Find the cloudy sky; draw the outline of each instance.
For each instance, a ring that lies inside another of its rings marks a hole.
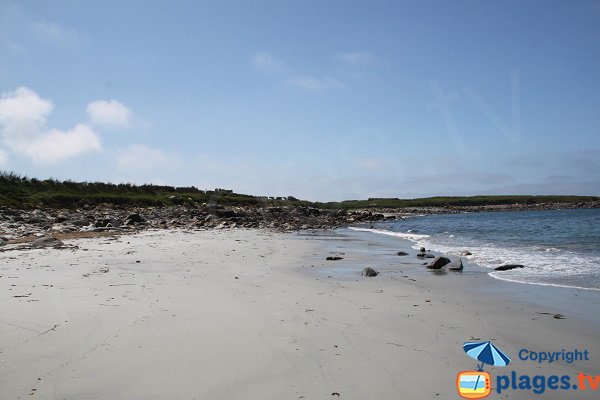
[[[600,1],[279,1],[0,1],[0,169],[42,178],[192,185],[202,188],[224,187],[251,194],[288,195],[314,200],[492,193],[600,195]]]

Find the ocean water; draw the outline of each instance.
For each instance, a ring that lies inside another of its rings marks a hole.
[[[463,250],[468,250],[474,254],[464,258],[485,268],[489,268],[491,276],[498,279],[534,284],[572,287],[595,290],[600,290],[600,209],[566,210],[470,213],[439,215],[413,216],[403,220],[375,224],[351,229],[368,231],[374,234],[396,236],[412,241],[415,249],[422,247],[443,253],[459,255]],[[496,267],[508,263],[525,265],[526,268],[500,272],[492,270]]]

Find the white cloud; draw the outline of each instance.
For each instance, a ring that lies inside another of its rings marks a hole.
[[[264,72],[275,72],[279,70],[283,67],[283,63],[268,53],[264,52],[261,52],[254,54],[251,60],[253,67],[259,71]]]
[[[83,124],[78,124],[72,129],[65,132],[55,129],[50,130],[50,131],[29,144],[23,149],[23,153],[28,156],[35,162],[46,164],[50,164],[88,152],[99,152],[101,149],[100,141],[91,128]]]
[[[130,109],[121,103],[115,100],[98,100],[88,103],[87,110],[91,123],[102,128],[112,129],[127,128],[132,125],[132,114]]]
[[[348,52],[346,53],[337,53],[336,58],[345,63],[355,65],[360,64],[364,64],[372,62],[375,58],[374,54],[367,52]]]
[[[327,76],[320,79],[310,76],[301,76],[292,78],[287,82],[307,90],[313,91],[317,91],[330,88],[337,89],[342,89],[345,85],[343,82],[331,77]]]
[[[118,167],[122,170],[127,171],[149,171],[177,167],[182,164],[178,155],[174,153],[166,153],[159,148],[155,148],[149,147],[143,144],[132,144],[125,150],[120,151],[117,160]]]
[[[79,124],[67,131],[61,131],[57,129],[51,129],[47,127],[47,117],[52,111],[55,105],[49,100],[39,97],[36,92],[25,87],[21,87],[13,91],[2,93],[0,100],[0,125],[2,129],[2,138],[6,146],[15,153],[29,157],[36,163],[49,164],[90,152],[99,152],[101,148],[100,140],[89,126]]]
[[[8,155],[6,151],[2,149],[0,149],[0,167],[4,167],[8,165]]]

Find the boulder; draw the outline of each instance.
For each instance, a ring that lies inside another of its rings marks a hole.
[[[84,227],[89,225],[90,224],[90,220],[86,219],[79,219],[71,222],[72,225],[79,227]]]
[[[425,253],[426,251],[427,250],[423,247],[421,247],[419,251],[421,253]]]
[[[506,265],[505,265],[494,268],[494,270],[499,271],[504,271],[521,268],[525,268],[524,267],[523,265],[515,264],[508,264]]]
[[[54,222],[59,223],[63,222],[68,220],[68,217],[66,215],[62,214],[58,214],[54,220]]]
[[[461,259],[459,259],[458,262],[452,262],[449,266],[449,270],[454,271],[462,271],[464,267]]]
[[[125,219],[125,220],[129,220],[134,223],[140,223],[144,222],[144,219],[140,214],[136,213],[130,213]],[[128,224],[126,223],[126,225],[130,225]]]
[[[410,254],[404,251],[400,251],[396,253],[398,254],[396,255],[401,256],[406,256]]]
[[[369,277],[374,277],[378,275],[379,273],[379,272],[370,267],[367,267],[362,270],[362,276]]]
[[[49,236],[45,236],[39,238],[32,242],[31,246],[34,248],[39,248],[52,247],[56,248],[60,247],[64,245],[62,241],[53,237]]]
[[[451,262],[451,260],[446,257],[440,256],[434,258],[427,266],[428,269],[440,269]]]
[[[419,253],[418,255],[417,253],[417,258],[423,259],[428,258],[435,258],[435,256],[433,254],[429,253]]]
[[[5,245],[6,243],[6,241],[2,238],[0,238],[0,247]]]

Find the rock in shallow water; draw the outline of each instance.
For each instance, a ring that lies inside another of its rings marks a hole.
[[[428,269],[440,269],[451,262],[451,260],[446,257],[440,256],[438,256],[432,261],[427,266]]]
[[[379,272],[370,267],[367,267],[363,269],[362,274],[363,276],[368,277],[374,277],[378,275],[379,273]]]
[[[417,258],[423,259],[428,258],[434,258],[436,257],[432,254],[428,253],[419,253],[418,255],[417,253]]]
[[[458,262],[454,262],[450,264],[449,269],[449,270],[454,271],[461,271],[465,268],[464,267],[461,259],[459,259]]]
[[[520,268],[524,268],[524,266],[523,265],[515,264],[508,264],[506,265],[505,265],[494,268],[494,270],[499,271],[505,271]]]
[[[409,253],[402,251],[397,252],[397,255],[400,256],[407,256],[408,254]]]
[[[336,256],[329,256],[325,258],[327,259],[325,260],[331,261],[335,261],[344,259],[342,258],[344,257]]]

